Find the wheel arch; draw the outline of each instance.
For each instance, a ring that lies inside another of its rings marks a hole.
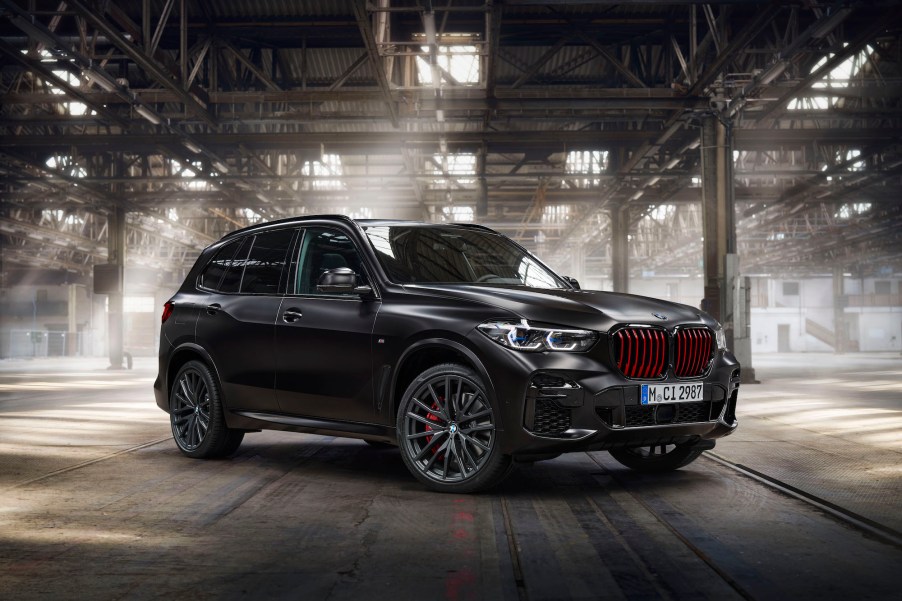
[[[202,347],[194,343],[185,343],[173,350],[170,356],[166,369],[165,390],[167,400],[171,394],[171,389],[176,375],[181,368],[187,363],[192,360],[198,360],[204,363],[212,372],[221,388],[221,382],[216,365],[209,353]]]
[[[497,429],[503,430],[499,405],[492,380],[485,366],[473,350],[460,342],[442,336],[432,336],[417,341],[406,349],[397,362],[397,368],[393,371],[390,390],[390,415],[393,423],[397,416],[402,395],[417,376],[428,368],[444,363],[459,363],[474,370],[480,376],[495,410]]]

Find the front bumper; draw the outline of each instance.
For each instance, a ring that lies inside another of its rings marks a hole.
[[[608,367],[603,345],[586,353],[565,353],[561,352],[527,353],[505,349],[479,335],[472,342],[480,347],[499,407],[502,435],[502,451],[507,454],[522,455],[605,449],[620,447],[683,443],[716,439],[730,434],[738,425],[735,415],[741,369],[734,356],[726,351],[717,351],[706,376],[690,379],[678,379],[669,371],[665,379],[652,381],[628,379],[615,369]],[[704,382],[704,393],[701,401],[655,405],[640,405],[640,385],[650,383]]]

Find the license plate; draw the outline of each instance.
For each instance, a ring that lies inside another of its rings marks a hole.
[[[641,385],[640,401],[642,405],[668,403],[695,402],[703,400],[703,383],[688,383],[686,384],[665,384]]]

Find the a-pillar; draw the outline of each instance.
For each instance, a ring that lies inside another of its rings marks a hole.
[[[126,243],[126,212],[122,206],[118,205],[111,210],[108,219],[108,264],[118,267],[118,289],[108,294],[108,346],[111,369],[122,369],[124,353],[124,297],[123,291]]]
[[[610,209],[611,231],[611,250],[613,291],[625,293],[629,292],[629,273],[628,250],[629,222],[629,214],[628,207],[622,206]]]

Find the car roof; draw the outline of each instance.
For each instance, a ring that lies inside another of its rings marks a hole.
[[[267,229],[274,226],[325,220],[341,221],[350,224],[357,224],[362,227],[385,226],[435,226],[458,227],[494,232],[490,228],[476,224],[468,223],[433,223],[409,220],[369,219],[352,219],[346,215],[332,214],[321,214],[290,217],[253,225],[235,230],[224,235],[223,239],[230,238],[237,235],[263,229]]]

